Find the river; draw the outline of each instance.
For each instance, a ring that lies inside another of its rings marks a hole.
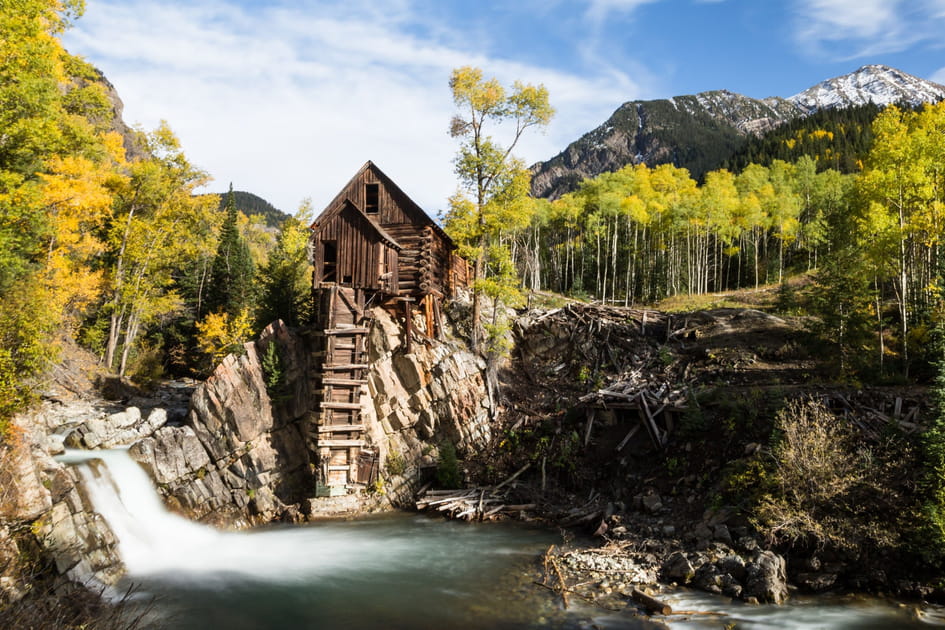
[[[560,536],[553,532],[511,524],[468,524],[405,514],[228,533],[189,521],[166,511],[146,473],[122,450],[69,452],[61,460],[78,465],[96,510],[106,518],[119,539],[119,550],[129,572],[123,588],[136,585],[135,605],[151,608],[147,618],[150,626],[186,630],[366,629],[579,628],[665,628],[635,615],[633,605],[620,612],[604,611],[584,603],[563,612],[557,599],[533,582],[540,577],[538,556]],[[721,628],[733,623],[739,629],[798,628],[925,628],[943,621],[936,609],[920,610],[874,598],[796,598],[782,607],[737,605],[709,595],[680,590],[666,597],[675,609],[709,613],[668,618],[671,628]],[[87,465],[90,458],[103,459],[108,471]]]

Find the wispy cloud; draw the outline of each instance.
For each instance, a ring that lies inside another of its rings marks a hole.
[[[945,20],[945,0],[795,0],[797,41],[809,54],[839,59],[853,59],[874,55],[900,52],[922,42],[936,42],[940,39]]]
[[[604,65],[589,77],[490,55],[461,32],[418,13],[407,0],[385,4],[383,12],[372,2],[274,4],[250,9],[231,0],[191,3],[184,0],[90,0],[86,14],[66,37],[66,46],[100,66],[125,101],[127,121],[151,127],[166,118],[181,138],[189,157],[218,180],[215,189],[222,189],[231,180],[236,188],[254,191],[290,212],[304,196],[311,196],[317,205],[327,201],[366,159],[374,160],[430,211],[441,208],[456,185],[451,164],[457,145],[446,134],[453,107],[447,85],[451,68],[476,64],[506,83],[516,79],[548,86],[558,115],[546,135],[532,135],[519,154],[529,162],[547,158],[609,114],[620,103],[639,94],[644,88],[620,69]]]
[[[616,13],[627,14],[631,13],[643,5],[659,1],[661,0],[589,0],[586,16],[592,23],[600,23],[612,13]]]

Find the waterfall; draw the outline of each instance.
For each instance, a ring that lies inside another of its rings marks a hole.
[[[322,526],[272,528],[246,532],[224,531],[188,520],[167,510],[147,473],[122,449],[95,451],[70,450],[59,460],[78,466],[81,477],[95,510],[105,518],[118,539],[118,550],[130,577],[163,576],[179,580],[193,577],[205,580],[215,574],[220,577],[239,575],[276,582],[308,580],[342,569],[380,570],[411,549],[412,541],[379,538],[356,526],[345,528]]]

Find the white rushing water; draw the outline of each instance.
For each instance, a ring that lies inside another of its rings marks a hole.
[[[131,579],[159,597],[158,612],[172,618],[175,630],[204,630],[210,626],[262,630],[302,627],[361,629],[381,627],[409,630],[451,628],[463,630],[487,627],[524,628],[584,628],[590,618],[596,627],[644,629],[659,627],[635,615],[633,605],[621,612],[607,612],[576,601],[568,611],[559,610],[555,598],[532,586],[535,560],[553,538],[550,533],[518,528],[448,522],[409,515],[230,533],[187,520],[166,510],[148,474],[122,450],[69,452],[59,460],[78,466],[94,507],[108,522],[119,540],[119,551]],[[669,627],[688,630],[733,626],[756,630],[786,630],[919,628],[943,623],[940,608],[904,606],[874,598],[794,598],[785,606],[745,606],[703,593],[679,590],[664,597],[677,610],[701,611],[667,618]]]
[[[202,580],[215,573],[221,576],[243,574],[258,579],[277,581],[307,580],[339,570],[382,571],[392,563],[405,561],[418,542],[405,537],[379,537],[352,522],[349,527],[291,527],[245,532],[228,532],[190,521],[167,510],[146,472],[122,449],[98,451],[70,451],[60,459],[66,463],[78,464],[87,490],[96,510],[106,519],[119,540],[119,552],[131,577],[141,577],[172,573],[178,576],[182,573],[199,574]],[[90,466],[92,459],[102,459],[107,466]]]

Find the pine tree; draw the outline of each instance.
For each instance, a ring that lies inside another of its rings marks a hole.
[[[253,286],[254,266],[247,243],[238,232],[238,213],[231,183],[226,204],[227,215],[222,226],[220,238],[211,271],[211,281],[208,292],[205,313],[221,312],[236,317],[252,306],[254,294]]]
[[[288,326],[297,326],[307,323],[310,317],[312,308],[311,279],[311,267],[308,261],[307,250],[309,231],[308,226],[311,222],[313,214],[310,201],[306,200],[302,205],[296,215],[285,220],[274,250],[270,253],[268,261],[261,274],[262,294],[260,298],[256,324],[261,328],[276,319],[282,319]]]

